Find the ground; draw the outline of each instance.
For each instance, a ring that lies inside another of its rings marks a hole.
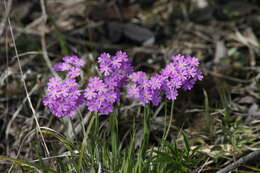
[[[0,154],[29,161],[37,159],[37,151],[41,150],[44,155],[44,146],[40,149],[34,146],[41,140],[41,135],[30,135],[38,126],[52,129],[67,137],[82,140],[81,125],[82,119],[78,116],[61,119],[54,116],[42,103],[42,98],[46,95],[47,81],[55,73],[51,66],[60,60],[64,55],[76,55],[85,60],[87,65],[83,68],[80,82],[83,87],[88,78],[96,73],[96,60],[99,54],[103,52],[114,53],[118,50],[125,50],[132,59],[136,71],[141,70],[151,74],[156,73],[168,63],[171,56],[178,54],[188,54],[197,57],[200,61],[204,76],[203,81],[197,82],[194,88],[190,91],[181,93],[174,104],[173,119],[167,116],[165,121],[171,125],[168,141],[175,140],[181,148],[185,147],[181,131],[185,132],[191,149],[200,146],[195,157],[202,157],[195,167],[190,167],[189,171],[200,172],[215,172],[228,165],[243,156],[259,148],[260,122],[260,110],[259,106],[260,90],[259,80],[260,76],[260,3],[256,0],[178,0],[174,1],[170,0],[111,0],[107,1],[99,0],[45,0],[22,0],[1,0],[0,5],[1,14],[0,27],[0,130]],[[130,131],[134,118],[138,144],[138,134],[143,133],[142,117],[140,114],[143,110],[139,102],[123,98],[120,104],[120,119],[118,119],[120,144],[123,149],[131,135]],[[150,108],[152,112],[150,128],[151,134],[149,142],[150,146],[156,147],[161,143],[157,140],[162,136],[165,122],[164,115],[170,112],[171,102],[166,100],[159,106]],[[260,172],[259,157],[240,167],[238,171],[256,171]],[[55,140],[44,133],[49,148],[55,151]],[[11,166],[9,162],[0,159],[0,170],[7,171]],[[89,113],[86,109],[82,108],[83,123],[87,125]],[[101,121],[104,129],[109,126],[107,116],[102,116]],[[17,171],[21,168],[16,166],[13,170]],[[71,134],[74,128],[76,133]]]

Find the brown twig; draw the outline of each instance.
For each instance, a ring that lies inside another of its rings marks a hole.
[[[25,92],[26,90],[26,94],[29,104],[29,105],[33,113],[33,117],[34,116],[37,127],[43,140],[44,146],[46,150],[47,155],[49,155],[49,153],[46,143],[42,134],[40,130],[40,126],[38,122],[35,110],[33,106],[30,98],[29,95],[28,91],[24,77],[24,75],[23,71],[21,67],[20,61],[17,49],[15,44],[15,40],[13,35],[13,31],[11,25],[10,19],[8,19],[8,21],[10,28],[11,33],[14,44],[16,56],[19,66],[19,69],[22,76],[21,78],[24,86]]]
[[[10,18],[8,17],[7,19],[10,30],[11,35],[14,46],[15,53],[17,60],[19,68],[20,74],[21,74],[21,78],[26,94],[27,99],[29,103],[29,105],[33,114],[33,116],[35,120],[37,129],[39,132],[42,139],[43,145],[45,149],[47,156],[49,156],[49,151],[46,143],[42,133],[40,129],[40,127],[37,117],[36,112],[34,108],[30,97],[29,94],[26,83],[24,78],[24,74],[21,66],[20,59],[16,45],[15,39],[14,36],[13,29]],[[7,8],[6,5],[5,7]],[[10,170],[9,171],[10,173]]]
[[[237,168],[243,165],[249,161],[258,158],[256,157],[260,157],[260,150],[258,150],[253,152],[252,152],[236,161],[229,165],[217,172],[218,173],[228,173],[228,172]]]

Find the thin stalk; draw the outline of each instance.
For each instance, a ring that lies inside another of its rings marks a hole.
[[[165,141],[167,139],[171,126],[171,125],[173,118],[174,103],[174,102],[175,101],[172,101],[170,114],[170,118],[168,126],[164,137],[163,138]]]
[[[100,122],[99,124],[99,116],[98,112],[95,112],[94,116],[95,114],[95,121],[94,132],[94,136],[97,137],[98,137],[99,129],[100,124],[99,126]],[[96,137],[95,139],[97,139]]]
[[[168,105],[166,101],[165,106],[165,116],[164,114],[165,118],[164,125],[163,137],[163,139],[166,134],[167,128],[167,118],[168,110],[168,106],[166,105]]]
[[[144,127],[144,133],[143,137],[142,150],[142,155],[144,159],[145,156],[145,152],[146,152],[149,141],[150,133],[150,110],[148,105],[146,105],[144,109],[144,123],[143,121]]]
[[[112,153],[112,164],[113,172],[116,172],[117,161],[118,157],[118,151],[119,153],[118,148],[118,118],[117,120],[118,111],[114,111],[116,112],[113,112],[110,118],[111,132],[111,137]]]
[[[206,129],[209,133],[211,140],[213,136],[213,121],[212,114],[211,116],[209,109],[210,111],[208,96],[206,91],[204,89],[203,92],[205,99],[204,104],[205,110],[205,114],[206,118],[205,116],[207,123],[207,129]]]
[[[81,123],[83,124],[81,124],[83,131],[83,133],[84,137],[81,145],[81,149],[79,158],[77,168],[77,172],[81,172],[80,171],[82,167],[82,165],[83,157],[85,152],[85,148],[87,144],[87,140],[89,132],[90,129],[93,123],[93,121],[95,117],[93,116],[91,120],[87,129],[85,129],[83,118],[81,113],[80,112]]]

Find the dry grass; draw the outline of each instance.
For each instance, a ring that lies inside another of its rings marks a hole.
[[[41,100],[44,95],[47,79],[52,75],[57,75],[51,68],[52,64],[59,61],[61,57],[67,54],[76,54],[86,60],[88,64],[84,70],[81,83],[83,86],[88,77],[95,72],[95,59],[100,52],[105,51],[114,52],[119,49],[124,49],[132,56],[137,69],[149,72],[156,71],[168,61],[167,57],[180,53],[194,55],[200,59],[205,73],[205,80],[196,86],[193,91],[187,94],[182,94],[176,104],[175,117],[171,124],[189,132],[191,145],[205,145],[201,152],[209,156],[223,159],[216,164],[209,158],[198,168],[198,172],[214,171],[214,164],[220,167],[230,164],[232,160],[224,158],[238,158],[241,154],[259,148],[259,134],[260,130],[259,121],[260,109],[259,105],[260,51],[259,38],[260,20],[260,4],[256,1],[229,1],[224,3],[220,1],[210,1],[205,9],[200,9],[198,1],[181,1],[159,0],[154,3],[149,3],[134,1],[135,3],[117,0],[106,1],[96,0],[85,1],[81,0],[54,0],[28,1],[21,2],[14,0],[1,0],[0,9],[5,12],[1,14],[0,25],[0,124],[0,154],[30,160],[35,160],[31,147],[35,140],[42,140],[46,157],[52,155],[48,148],[49,138],[41,133],[35,137],[28,135],[32,130],[47,127],[71,137],[80,136],[81,126],[79,117],[74,117],[70,120],[60,120],[52,116],[47,109],[43,107]],[[129,116],[136,114],[140,110],[138,103],[130,105],[127,99],[122,108],[123,115],[121,120],[122,126],[121,136],[125,139],[129,132],[126,130]],[[153,110],[155,114],[153,118],[154,123],[153,127],[159,135],[162,128],[164,112],[162,106]],[[237,154],[224,156],[223,153],[209,150],[213,146],[223,147],[221,145],[232,146],[232,150],[224,149],[229,153],[235,152]],[[211,116],[213,128],[211,134],[206,130],[208,121],[205,116]],[[202,88],[206,91],[208,99],[208,109],[206,112],[205,99]],[[0,169],[5,170],[11,166],[0,161]],[[86,110],[82,110],[84,123],[89,121]],[[129,23],[137,24],[140,28],[135,29],[127,27]],[[135,39],[138,34],[148,36],[141,39]],[[75,129],[75,134],[68,128],[71,124]],[[174,138],[177,134],[173,132],[169,138]],[[245,139],[253,137],[253,141]],[[150,31],[153,35],[145,34]],[[234,140],[240,141],[237,145]],[[240,9],[241,4],[245,9]],[[103,126],[107,126],[105,120]]]

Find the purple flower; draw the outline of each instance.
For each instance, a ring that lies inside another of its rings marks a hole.
[[[197,78],[198,80],[202,80],[203,78],[203,74],[202,70],[199,70],[198,68],[197,73]]]
[[[158,106],[161,101],[161,97],[160,90],[153,90],[152,95],[151,102],[154,104],[152,105]]]
[[[109,76],[104,78],[104,82],[109,88],[113,88],[118,87],[120,80],[119,82],[119,77],[117,76]]]
[[[129,77],[132,82],[135,82],[139,84],[145,83],[143,82],[147,80],[147,78],[146,73],[139,71],[140,72],[135,72],[130,75]]]
[[[171,89],[167,88],[165,91],[165,94],[167,98],[171,100],[175,100],[176,99],[178,95],[178,91],[175,89]]]
[[[58,63],[54,65],[53,68],[55,71],[69,71],[70,70],[72,66],[70,64],[66,63]]]
[[[126,53],[121,51],[118,51],[115,56],[111,57],[111,55],[107,53],[102,53],[98,58],[99,67],[99,71],[103,74],[103,78],[95,77],[90,78],[88,82],[87,88],[85,90],[84,95],[87,101],[86,104],[89,110],[98,112],[102,114],[107,114],[113,111],[113,104],[119,101],[120,95],[120,89],[124,87],[127,83],[128,77],[132,72],[133,68],[129,59]]]
[[[114,56],[112,59],[111,63],[112,67],[112,68],[119,69],[121,66],[123,61],[122,60],[122,59],[117,56]]]
[[[71,67],[69,71],[68,72],[68,76],[71,78],[75,78],[79,76],[80,76],[80,69],[76,67]]]
[[[63,56],[63,61],[66,63],[70,64],[77,67],[83,67],[85,65],[85,61],[81,59],[76,56],[65,56],[64,58]]]
[[[171,63],[167,64],[165,68],[161,70],[159,74],[154,74],[149,80],[147,76],[144,72],[135,72],[130,75],[129,78],[131,82],[128,88],[128,96],[132,98],[138,99],[144,103],[148,103],[150,100],[154,105],[158,105],[160,103],[163,93],[168,99],[175,100],[177,97],[180,89],[189,90],[191,89],[197,80],[202,80],[203,76],[202,71],[198,69],[199,63],[198,59],[194,57],[190,56],[181,55],[171,56]]]
[[[127,91],[128,92],[128,96],[132,98],[136,98],[136,99],[140,97],[140,89],[142,89],[135,84],[134,84],[130,86],[129,87]]]
[[[162,77],[163,76],[164,80],[163,89],[165,93],[167,98],[174,100],[178,94],[178,90],[177,89],[181,88],[185,90],[190,90],[193,86],[197,80],[202,80],[203,76],[202,71],[198,69],[199,62],[197,58],[190,56],[181,55],[177,55],[171,57],[172,62],[165,67],[161,72]]]
[[[111,61],[112,61],[111,58],[110,54],[106,53],[102,53],[100,56],[99,58],[98,56],[99,67],[99,71],[106,76],[110,75],[113,70],[112,68]]]
[[[76,56],[67,56],[63,57],[63,59],[64,62],[58,63],[53,66],[53,68],[55,71],[59,71],[68,72],[68,77],[71,78],[75,78],[79,76],[80,76],[80,67],[83,67],[85,65],[85,61],[81,59],[80,59]]]
[[[141,90],[142,92],[140,94],[140,101],[144,103],[149,103],[147,102],[151,101],[152,97],[152,90],[149,88],[145,88]]]
[[[116,56],[118,60],[119,59],[120,59],[122,63],[123,62],[128,62],[129,61],[127,53],[122,51],[117,51],[116,54],[115,58]]]
[[[135,98],[140,100],[140,101],[144,103],[148,103],[150,100],[155,106],[156,104],[157,106],[161,99],[160,92],[160,88],[162,84],[163,79],[160,75],[156,74],[151,77],[151,79],[148,79],[148,78],[144,72],[134,72],[136,73],[132,73],[129,77],[132,83],[128,88],[127,93],[128,91],[128,96],[131,98]]]
[[[98,63],[101,64],[106,64],[106,63],[111,61],[111,59],[109,58],[111,58],[110,54],[106,53],[102,53],[98,58]]]
[[[107,85],[102,81],[104,80],[102,80],[98,77],[93,77],[89,78],[89,83],[87,88],[86,89],[86,90],[89,89],[89,91],[93,91],[92,90],[98,93],[103,93],[107,91]]]
[[[114,57],[112,59],[111,63],[114,68],[120,68],[121,66],[124,62],[128,62],[129,60],[127,55],[126,52],[118,51]]]
[[[127,52],[119,51],[113,56],[107,53],[102,53],[98,58],[98,69],[102,75],[99,77],[93,77],[89,78],[86,89],[85,88],[83,94],[80,92],[78,83],[76,81],[76,77],[80,76],[80,68],[84,66],[85,62],[76,56],[67,56],[63,58],[63,62],[55,64],[53,68],[57,71],[67,72],[67,76],[64,80],[58,77],[54,77],[50,78],[48,84],[47,95],[43,100],[44,105],[48,107],[56,116],[60,117],[67,116],[71,116],[75,114],[77,109],[81,104],[85,104],[90,111],[95,111],[104,114],[108,114],[113,111],[114,104],[120,100],[120,95],[121,89],[127,86],[127,93],[128,97],[137,99],[144,103],[151,103],[156,106],[161,102],[163,95],[168,99],[175,100],[177,97],[181,89],[186,90],[192,89],[197,80],[203,80],[203,72],[198,68],[199,64],[199,60],[195,57],[183,55],[171,56],[171,62],[164,67],[160,72],[149,77],[143,71],[133,72],[132,62],[126,53]]]
[[[111,55],[107,53],[102,53],[98,59],[99,67],[99,71],[105,76],[115,76],[124,75],[122,76],[128,75],[133,71],[132,69],[131,62],[128,58],[127,54],[125,52],[119,51],[118,51],[115,56],[111,57]]]
[[[187,56],[187,60],[191,66],[193,66],[198,67],[199,65],[200,64],[198,59],[194,57],[190,56]]]
[[[163,81],[163,88],[167,87],[168,88],[175,89],[173,88],[177,89],[181,88],[181,87],[183,84],[183,79],[179,76],[174,77],[176,78],[171,77],[167,78]]]
[[[80,75],[80,67],[84,66],[85,62],[77,57],[78,56],[65,56],[67,57],[63,57],[63,62],[58,63],[53,66],[53,70],[67,72],[67,76],[63,81],[61,78],[57,77],[53,77],[49,79],[47,91],[47,95],[43,100],[44,105],[48,107],[51,111],[52,113],[58,117],[69,116],[71,116],[75,114],[78,107],[84,102],[84,98],[79,89],[78,83],[76,82],[75,78]]]
[[[50,77],[48,84],[47,95],[43,100],[44,105],[48,107],[51,111],[55,115],[58,117],[69,116],[73,116],[76,112],[77,108],[82,104],[83,99],[81,94],[77,83],[75,79],[67,78],[63,80],[58,77],[52,77],[51,79]]]
[[[100,71],[103,75],[104,73],[104,76],[106,76],[110,75],[113,69],[111,67],[110,62],[106,64],[101,64],[100,67]]]
[[[195,78],[197,74],[197,69],[195,67],[191,67],[186,70],[187,74],[187,76],[191,78]]]
[[[114,103],[119,100],[119,96],[118,90],[117,90],[113,88],[109,88],[101,79],[97,77],[92,77],[94,78],[90,78],[89,81],[88,85],[84,92],[84,95],[87,101],[86,104],[87,105],[89,110],[91,111],[95,111],[99,112],[103,114],[107,114],[111,112],[112,112]]]
[[[86,99],[90,100],[95,98],[97,95],[97,94],[94,88],[86,88],[84,94],[84,95],[86,98]]]
[[[103,81],[98,77],[92,77],[90,78],[89,79],[89,84],[87,84],[91,87],[95,88],[95,86],[102,85],[103,83]]]
[[[149,81],[149,85],[151,88],[152,89],[160,89],[160,88],[162,84],[163,79],[161,75],[156,74],[154,75],[153,75]]]
[[[192,89],[194,84],[195,84],[196,81],[192,79],[190,80],[188,80],[184,81],[182,88],[185,90],[191,90]]]

